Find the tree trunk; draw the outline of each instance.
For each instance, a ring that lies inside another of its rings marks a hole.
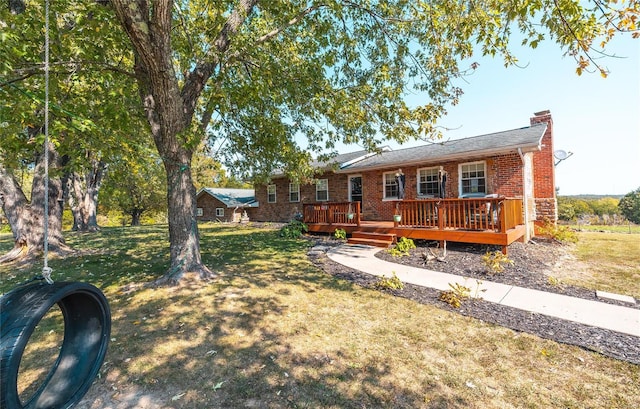
[[[39,155],[34,173],[31,202],[28,201],[21,187],[12,174],[0,164],[0,193],[2,197],[2,208],[10,224],[14,239],[14,248],[8,253],[0,258],[0,262],[7,262],[25,259],[33,259],[42,254],[44,247],[44,204],[45,196],[43,155]],[[49,178],[49,199],[48,248],[50,253],[60,256],[68,254],[71,250],[65,243],[62,233],[62,210],[63,202],[57,198],[62,197],[62,183],[60,178]],[[60,163],[59,156],[50,146],[50,164],[54,167],[59,167]]]
[[[74,220],[73,230],[83,232],[95,232],[100,230],[97,221],[97,210],[98,196],[104,174],[105,164],[101,161],[93,161],[92,169],[87,172],[83,178],[75,172],[70,175],[68,184],[69,188],[71,209],[73,214]]]
[[[171,264],[169,269],[159,281],[161,283],[177,284],[186,272],[196,273],[201,279],[215,278],[215,274],[202,263],[200,249],[199,232],[196,217],[196,192],[192,180],[190,165],[192,152],[185,149],[180,149],[175,155],[164,161],[167,177],[168,191],[167,195],[168,203],[168,208]]]
[[[140,226],[141,222],[141,216],[144,210],[142,209],[135,208],[130,212],[131,220],[131,226]]]

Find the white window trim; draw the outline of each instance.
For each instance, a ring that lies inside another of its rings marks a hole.
[[[395,181],[395,175],[397,171],[398,170],[393,170],[395,171],[383,172],[382,177],[383,197],[383,201],[399,200],[398,196],[391,196],[387,197],[386,194],[386,175],[388,174],[392,174]]]
[[[203,208],[199,207],[198,207],[196,212],[196,216],[200,217],[203,216]]]
[[[479,195],[483,193],[483,194],[487,194],[488,183],[487,166],[486,161],[478,161],[462,163],[458,164],[458,187],[459,193],[458,191],[459,197],[466,194],[462,192],[462,172],[463,174],[462,168],[463,166],[479,164],[483,165],[484,172],[485,188],[485,192],[478,192]],[[465,193],[467,194],[471,194],[473,193]]]
[[[316,188],[316,201],[320,202],[323,201],[329,201],[329,187],[328,180],[329,179],[326,178],[322,179],[318,179],[315,184]],[[318,192],[322,192],[326,191],[326,199],[319,199],[318,196]],[[326,186],[326,189],[320,190],[318,188],[321,181],[325,181],[324,182]]]
[[[277,192],[276,185],[274,184],[269,184],[271,185],[267,185],[267,202],[270,203],[276,203],[277,201],[277,197],[276,190]],[[272,187],[273,189],[273,200],[270,200],[270,195],[271,197],[270,190]]]
[[[225,209],[220,207],[217,207],[216,210],[216,217],[224,217],[225,215]],[[221,213],[223,214],[220,214]]]
[[[298,183],[289,183],[289,201],[292,202],[300,202],[300,184]],[[297,200],[291,200],[291,194],[293,193],[297,193]],[[292,186],[297,186],[297,191],[292,191]]]
[[[417,196],[423,198],[434,198],[438,196],[436,193],[436,195],[432,194],[424,194],[420,192],[420,172],[424,170],[431,170],[435,169],[438,172],[441,168],[436,166],[437,167],[425,167],[417,169],[416,174],[416,188]],[[440,186],[438,186],[438,194],[440,190]],[[439,184],[439,180],[437,183]]]

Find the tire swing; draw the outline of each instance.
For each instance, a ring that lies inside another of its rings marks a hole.
[[[45,174],[44,179],[45,193],[44,216],[44,264],[42,277],[46,282],[32,282],[18,287],[3,295],[0,300],[0,409],[54,409],[71,408],[81,400],[91,386],[105,358],[111,331],[111,315],[109,305],[103,293],[93,285],[79,282],[53,282],[50,277],[51,271],[48,265],[48,141],[49,19],[49,4],[47,0],[45,7],[46,26],[45,31],[45,141],[44,156]],[[64,325],[64,335],[58,356],[41,384],[35,386],[35,392],[23,403],[18,390],[18,374],[23,354],[32,334],[47,312],[57,305],[62,313]]]

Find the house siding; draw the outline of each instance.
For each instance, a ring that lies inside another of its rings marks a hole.
[[[237,222],[244,211],[246,211],[250,220],[255,220],[255,211],[258,208],[228,208],[227,205],[209,194],[203,193],[197,199],[197,207],[202,210],[202,216],[197,216],[197,221],[209,221],[232,222]],[[216,216],[216,208],[224,208],[224,217]]]

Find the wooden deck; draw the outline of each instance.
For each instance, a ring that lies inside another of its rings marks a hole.
[[[384,234],[393,234],[398,237],[439,241],[448,241],[502,246],[502,251],[506,254],[508,245],[523,238],[526,232],[522,211],[522,201],[518,199],[498,198],[482,198],[480,199],[433,199],[396,201],[395,206],[395,213],[400,216],[400,221],[370,221],[361,219],[359,203],[317,203],[304,205],[304,221],[311,232],[333,233],[337,229],[343,229],[349,234],[356,232],[364,232]]]

